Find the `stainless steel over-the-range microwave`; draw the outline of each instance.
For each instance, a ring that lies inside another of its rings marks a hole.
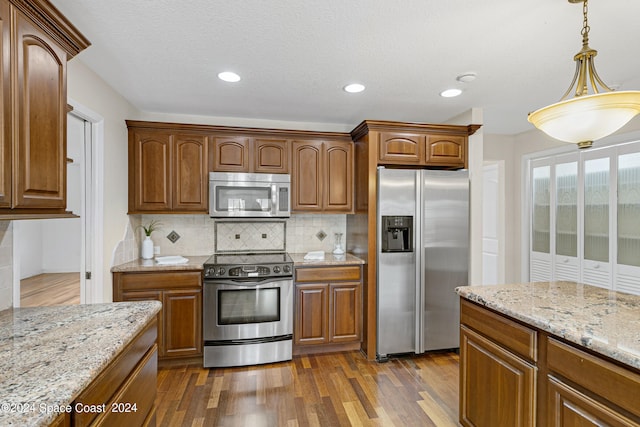
[[[241,173],[209,172],[209,213],[211,217],[228,218],[274,218],[290,217],[290,174]]]

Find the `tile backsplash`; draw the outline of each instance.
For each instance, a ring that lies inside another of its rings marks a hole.
[[[217,221],[215,227],[216,252],[269,251],[286,251],[285,240],[286,221],[237,222]]]
[[[154,245],[160,249],[160,255],[182,255],[203,256],[213,254],[216,249],[225,251],[260,250],[285,250],[292,253],[303,253],[321,250],[330,252],[334,250],[335,233],[342,233],[342,247],[346,249],[346,215],[342,214],[331,215],[323,214],[293,214],[289,219],[281,220],[234,221],[226,220],[215,220],[205,215],[129,215],[129,222],[124,237],[113,252],[113,266],[137,259],[140,255],[140,243],[144,237],[139,225],[149,223],[152,219],[161,222],[160,228],[151,235]],[[174,244],[168,237],[174,237],[180,235]]]

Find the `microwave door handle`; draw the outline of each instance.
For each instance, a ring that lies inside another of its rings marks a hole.
[[[276,184],[272,184],[271,187],[271,193],[272,191],[271,198],[271,211],[274,216],[277,212],[277,188]]]

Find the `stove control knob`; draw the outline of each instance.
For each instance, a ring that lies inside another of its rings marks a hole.
[[[274,266],[273,268],[273,272],[277,274],[278,273],[280,272],[280,267],[278,266]]]
[[[284,265],[283,268],[283,272],[288,273],[292,272],[291,271],[291,267],[288,265]]]
[[[224,275],[226,272],[227,271],[223,268],[219,268],[218,271],[218,275]]]
[[[208,277],[213,276],[215,276],[215,268],[208,268],[206,272],[206,276]]]

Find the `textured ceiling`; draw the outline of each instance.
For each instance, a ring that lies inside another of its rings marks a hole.
[[[534,128],[525,120],[528,112],[558,100],[569,85],[574,69],[573,55],[581,49],[582,4],[571,4],[566,0],[486,0],[482,1],[460,0],[252,0],[230,1],[208,0],[51,0],[92,43],[78,58],[139,109],[148,112],[309,122],[340,125],[349,130],[364,119],[441,123],[475,106],[484,110],[485,133],[515,134]],[[592,0],[589,5],[590,45],[599,52],[595,65],[604,81],[623,90],[640,90],[640,0]],[[243,76],[239,83],[229,84],[216,79],[219,71],[232,70]],[[350,82],[360,82],[368,88],[361,94],[348,94],[340,89]],[[448,99],[439,97],[440,90],[455,86],[464,90],[460,97]],[[456,76],[471,70],[479,75],[473,83],[456,83]]]

